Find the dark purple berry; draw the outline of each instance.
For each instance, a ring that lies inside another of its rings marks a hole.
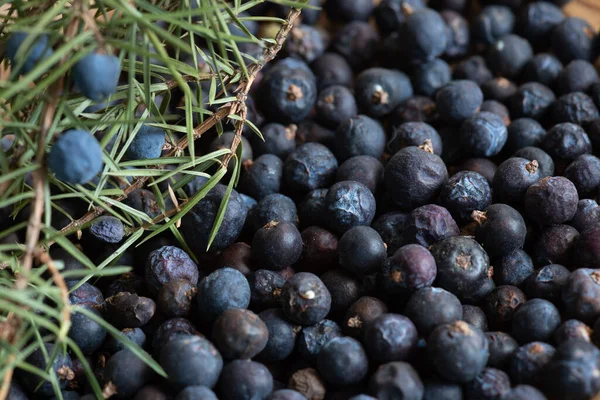
[[[230,309],[224,311],[215,322],[212,329],[212,336],[215,345],[225,359],[248,359],[252,358],[262,351],[265,347],[269,336],[269,332],[264,322],[255,314],[249,310],[239,309]]]
[[[331,307],[331,295],[321,280],[315,274],[301,272],[296,274],[286,282],[282,290],[281,300],[281,304],[283,311],[287,318],[296,323],[303,325],[313,325],[319,322],[325,318],[329,312]]]

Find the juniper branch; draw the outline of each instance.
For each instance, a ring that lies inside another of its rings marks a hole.
[[[288,35],[301,13],[300,9],[291,8],[275,38],[275,42],[265,48],[262,61],[252,64],[248,69],[248,77],[240,82],[235,90],[237,98],[235,102],[225,104],[202,123],[194,129],[194,139],[197,139],[210,129],[219,121],[233,114],[238,115],[245,106],[245,101],[255,79],[265,64],[273,60],[281,49]],[[78,230],[83,226],[104,213],[106,209],[102,207],[96,206],[81,218],[73,221],[58,232],[62,235],[68,235]],[[143,187],[150,177],[145,176],[138,178],[129,186],[123,190],[123,194],[114,200],[121,201],[134,191]],[[221,163],[225,169],[228,165],[241,141],[242,129],[236,129],[236,134],[230,148],[230,153],[226,154]],[[174,155],[178,152],[186,149],[189,143],[187,137],[183,137],[166,156],[169,157]],[[167,211],[153,220],[151,223],[155,224],[177,213],[177,208]],[[146,224],[141,227],[149,228],[150,224]],[[151,167],[159,170],[162,166]],[[245,121],[245,116],[242,121],[242,128]],[[48,242],[47,247],[54,243]]]
[[[38,245],[42,224],[42,219],[44,211],[45,187],[47,175],[45,153],[45,144],[55,117],[60,95],[63,91],[65,78],[61,77],[50,87],[49,98],[42,116],[35,161],[40,167],[33,171],[33,185],[34,195],[31,214],[28,223],[26,235],[25,252],[19,273],[16,278],[14,288],[21,291],[27,287],[29,275],[33,265],[33,260]],[[77,34],[78,20],[72,16],[65,33],[67,40],[71,39]],[[11,312],[4,323],[11,329],[18,330],[22,322],[20,318]],[[6,398],[9,389],[9,385],[4,384],[0,391],[0,399]],[[14,368],[8,368],[2,382],[10,382]],[[77,0],[73,5],[75,11],[81,11],[82,3]],[[68,307],[68,291],[65,304],[67,315],[70,311]],[[67,58],[66,54],[60,61],[59,66],[65,63]],[[12,337],[11,344],[16,341],[17,335]],[[63,316],[67,322],[70,318],[70,315]],[[62,279],[63,287],[67,288],[63,281]],[[57,280],[60,284],[61,277]]]

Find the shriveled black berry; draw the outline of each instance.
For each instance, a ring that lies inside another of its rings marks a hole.
[[[509,253],[502,255],[494,261],[494,279],[497,285],[507,285],[520,286],[534,271],[534,265],[532,260],[528,253],[521,249],[517,249]]]
[[[124,238],[124,226],[120,219],[112,216],[101,216],[92,221],[88,229],[88,234],[85,238],[94,246],[101,246],[118,243]]]
[[[512,322],[512,334],[515,339],[521,343],[526,343],[536,341],[548,341],[560,324],[561,320],[560,314],[558,310],[551,302],[541,299],[530,299],[515,312]]]
[[[515,16],[510,8],[502,5],[491,5],[484,7],[478,15],[477,15],[472,24],[472,33],[474,42],[484,45],[490,45],[494,43],[503,36],[512,32],[515,24]]]
[[[548,111],[556,98],[552,90],[543,84],[536,82],[529,82],[520,86],[515,94],[509,97],[507,103],[512,118],[531,118],[540,121],[544,120],[547,116]]]
[[[300,333],[299,332],[296,346],[298,353],[302,355],[302,357],[308,360],[315,360],[324,345],[325,346],[330,340],[343,336],[342,331],[338,324],[330,320],[324,319],[316,324],[304,327]]]
[[[250,309],[257,310],[268,308],[275,307],[279,304],[279,298],[281,294],[281,290],[286,281],[278,272],[262,269],[260,269],[252,273],[248,278],[251,291],[251,296]]]
[[[370,359],[382,363],[394,361],[404,361],[410,358],[416,349],[418,338],[417,329],[410,319],[398,314],[383,314],[378,317],[369,323],[364,334],[364,341],[366,345],[366,349]]]
[[[264,399],[273,391],[273,378],[267,367],[262,364],[248,360],[235,360],[225,366],[219,379],[218,388],[219,398],[225,400],[241,400]]]
[[[400,396],[400,398],[414,400],[423,398],[424,391],[424,387],[417,371],[409,364],[405,362],[398,361],[381,365],[371,377],[369,384],[370,392],[378,399],[393,399]]]
[[[270,222],[260,229],[254,236],[252,243],[252,254],[262,268],[275,270],[279,270],[287,266],[294,264],[300,257],[302,250],[302,239],[300,233],[294,224],[289,222]]]
[[[487,319],[484,312],[479,307],[471,305],[466,304],[462,306],[463,314],[462,321],[466,322],[471,325],[479,329],[484,332],[487,331],[488,327]]]
[[[283,174],[285,182],[295,190],[305,192],[316,189],[329,186],[334,178],[338,165],[334,155],[324,145],[317,143],[308,143],[301,146],[292,153],[285,162],[284,167]]]
[[[376,196],[378,196],[383,188],[383,180],[384,166],[377,158],[366,155],[358,155],[350,158],[342,163],[338,169],[336,177],[337,182],[352,180],[363,184]]]
[[[437,274],[436,263],[434,258],[426,247],[416,244],[410,244],[400,248],[389,258],[383,264],[378,278],[385,291],[390,294],[400,294],[414,291],[421,288],[429,286],[434,282]]]
[[[370,225],[374,217],[376,209],[376,202],[374,197],[370,190],[364,185],[355,181],[343,181],[335,184],[330,188],[325,199],[325,210],[330,228],[335,232],[342,234],[355,226]]]
[[[437,268],[437,276],[435,285],[445,289],[456,295],[459,299],[476,290],[480,287],[488,276],[489,262],[489,257],[482,247],[474,240],[468,237],[462,236],[455,236],[443,240],[432,246],[431,252],[436,262]]]
[[[557,328],[553,334],[553,338],[555,343],[559,345],[569,340],[583,340],[589,342],[591,342],[592,329],[586,324],[578,320],[574,319],[570,319],[565,321]]]
[[[387,144],[387,150],[391,153],[395,153],[401,149],[411,146],[420,146],[424,144],[429,140],[433,149],[433,153],[439,156],[442,154],[442,140],[437,131],[430,125],[424,122],[406,122],[393,127],[391,138]]]
[[[154,315],[156,308],[156,304],[152,299],[125,292],[121,292],[114,296],[108,297],[100,307],[103,316],[113,325],[119,329],[141,327],[147,324]]]
[[[415,292],[411,297],[407,304],[404,312],[415,324],[421,336],[427,337],[431,331],[440,325],[454,322],[462,319],[462,315],[463,311],[460,302],[457,297],[444,289],[432,287],[426,287]]]
[[[507,130],[506,125],[501,117],[493,113],[485,111],[481,111],[466,119],[461,125],[459,130],[460,142],[464,151],[469,154],[476,157],[490,157],[498,154],[502,150],[507,139]]]
[[[554,175],[555,169],[555,164],[551,156],[542,149],[538,147],[527,146],[520,149],[515,152],[512,157],[517,157],[524,158],[530,161],[534,160],[538,163],[538,167],[541,175],[540,179],[546,177]]]
[[[374,117],[381,117],[387,115],[403,101],[407,99],[413,95],[413,90],[411,82],[407,75],[399,71],[395,70],[380,68],[370,68],[362,72],[357,76],[355,84],[355,94],[357,103],[360,111]]]
[[[548,131],[548,133],[542,143],[542,148],[546,151],[554,158],[560,160],[571,161],[583,154],[591,153],[591,143],[589,137],[581,127],[572,123],[562,123],[556,125]]]
[[[483,101],[483,94],[475,82],[467,80],[457,80],[450,83],[440,89],[436,95],[436,107],[441,117],[449,122],[458,123],[471,116],[477,112]]]
[[[555,348],[549,344],[542,342],[532,342],[519,348],[510,360],[506,370],[510,377],[513,384],[529,384],[534,385],[538,384],[543,375],[544,369],[552,358],[555,352]]]
[[[190,311],[192,304],[192,302],[197,292],[197,286],[188,280],[181,279],[177,279],[168,282],[162,287],[158,294],[156,302],[159,309],[166,317],[179,317],[186,316]]]
[[[392,200],[398,207],[410,209],[422,205],[430,203],[440,191],[448,176],[446,167],[442,160],[438,156],[418,147],[407,147],[397,152],[391,159],[386,166],[384,176],[385,183]]]
[[[489,353],[488,366],[495,368],[504,368],[508,361],[519,348],[517,341],[505,332],[496,331],[494,332],[487,332],[485,333],[489,346]]]
[[[281,310],[277,308],[273,308],[263,311],[258,315],[265,325],[268,331],[268,339],[264,348],[257,356],[258,359],[269,362],[283,360],[290,356],[294,349],[297,331],[296,327],[286,320]]]
[[[269,332],[264,322],[255,314],[249,310],[239,309],[230,309],[224,311],[215,322],[212,329],[212,336],[215,345],[225,359],[251,359],[265,348],[269,336]]]
[[[439,326],[430,334],[428,341],[428,354],[435,370],[439,375],[453,382],[467,382],[472,380],[483,371],[488,360],[489,355],[487,339],[481,330],[472,326],[465,322],[461,321]]]
[[[315,274],[301,272],[296,274],[286,282],[282,290],[281,301],[282,308],[287,318],[296,323],[303,325],[313,325],[319,322],[325,318],[329,312],[331,307],[331,295],[321,280]]]
[[[347,310],[342,323],[342,330],[347,335],[358,339],[362,339],[365,331],[372,321],[381,315],[387,313],[388,309],[386,304],[377,298],[368,296],[363,296],[354,302]]]
[[[545,224],[552,225],[560,224],[569,220],[573,217],[577,209],[577,204],[579,199],[575,185],[569,179],[562,177],[547,177],[528,187],[525,197],[525,204],[528,216],[541,225]]]
[[[326,381],[338,385],[347,385],[359,383],[367,374],[369,365],[367,355],[360,342],[352,338],[346,337],[340,337],[331,340],[323,346],[317,357],[317,368]]]
[[[379,122],[364,115],[359,115],[346,118],[340,123],[336,132],[335,145],[335,151],[336,155],[341,162],[355,156],[371,156],[378,159],[381,157],[384,151],[386,139],[384,130]]]
[[[504,371],[493,368],[485,368],[475,379],[467,384],[466,389],[466,397],[476,399],[502,399],[510,391],[511,387],[510,379]]]
[[[338,237],[326,229],[315,226],[311,226],[302,231],[301,235],[303,243],[303,248],[301,257],[296,265],[299,270],[305,272],[311,272],[316,274],[320,274],[330,269],[332,264],[336,262],[338,255]]]
[[[598,110],[591,97],[582,92],[573,92],[562,96],[557,99],[552,106],[552,114],[556,123],[570,122],[580,125],[584,125],[597,119],[600,117],[600,113]]]
[[[336,313],[343,312],[353,303],[360,298],[364,291],[363,282],[355,275],[340,269],[332,269],[321,275],[320,278],[331,295],[331,311]]]
[[[493,180],[492,185],[495,201],[510,204],[516,204],[521,203],[524,199],[525,194],[530,185],[534,184],[542,178],[542,174],[537,160],[529,160],[519,157],[511,157],[499,165]]]
[[[486,179],[479,173],[470,171],[460,171],[450,177],[442,189],[440,196],[440,202],[460,224],[471,222],[473,211],[487,208],[492,203],[492,195],[490,186]]]
[[[576,59],[591,61],[596,57],[597,53],[595,46],[595,31],[586,21],[580,18],[573,17],[569,17],[564,19],[561,23],[557,25],[553,31],[551,40],[552,44],[552,48],[554,52],[564,64]]]
[[[194,261],[182,249],[172,246],[164,246],[152,252],[148,258],[145,269],[145,273],[146,283],[150,292],[155,295],[159,292],[162,286],[168,282],[177,279],[186,279],[194,285],[198,282],[199,273],[198,268]]]
[[[496,288],[489,293],[483,301],[482,306],[486,314],[491,329],[500,330],[509,330],[511,325],[514,314],[522,304],[526,303],[526,296],[520,289],[514,286],[504,285]]]
[[[403,226],[402,239],[402,244],[418,244],[422,246],[428,247],[448,237],[456,236],[460,233],[458,226],[448,211],[443,207],[433,204],[428,204],[414,209],[409,215]]]
[[[522,79],[527,82],[537,82],[549,87],[552,85],[563,69],[562,63],[554,55],[547,53],[538,53],[524,65],[521,75]],[[548,3],[538,2],[538,4],[546,4]]]

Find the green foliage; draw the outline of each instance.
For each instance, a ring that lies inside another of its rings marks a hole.
[[[82,0],[49,2],[45,0],[12,1],[0,0],[0,56],[11,31],[26,31],[32,39],[41,34],[48,34],[54,53],[25,75],[10,74],[8,59],[0,63],[0,134],[8,147],[0,151],[0,376],[8,376],[15,367],[31,371],[51,381],[58,389],[57,377],[47,371],[36,370],[24,360],[44,342],[55,342],[83,362],[86,375],[96,396],[101,397],[101,387],[78,347],[65,335],[70,326],[64,312],[80,312],[96,320],[159,373],[165,374],[153,359],[109,325],[83,307],[69,307],[48,265],[38,259],[31,271],[24,270],[25,234],[36,196],[32,182],[32,173],[44,172],[43,192],[36,195],[42,199],[44,212],[38,246],[42,251],[51,245],[61,247],[85,266],[86,270],[63,272],[62,279],[82,282],[125,273],[131,267],[118,265],[120,254],[169,229],[183,248],[189,249],[178,230],[178,221],[215,185],[227,177],[222,160],[234,157],[235,167],[226,192],[231,193],[239,175],[240,147],[233,155],[228,148],[200,155],[193,142],[213,124],[218,133],[245,122],[255,134],[261,135],[258,127],[238,115],[228,117],[222,108],[239,100],[233,90],[249,77],[249,65],[262,63],[260,54],[274,39],[254,37],[243,24],[248,21],[285,22],[272,16],[240,16],[264,0],[236,1],[212,0]],[[104,167],[100,179],[89,185],[70,185],[56,179],[36,157],[39,147],[47,153],[59,133],[72,128],[86,129],[97,136],[103,149]],[[87,54],[98,50],[113,53],[121,60],[122,72],[117,92],[101,105],[97,105],[75,92],[69,72],[75,63]],[[123,220],[128,236],[114,253],[96,265],[75,245],[87,222],[101,211]],[[131,161],[125,159],[126,152],[144,121],[167,131],[167,156],[158,159]],[[142,182],[155,194],[160,213],[158,217],[148,215],[121,202],[132,186]],[[188,196],[183,189],[197,175],[211,178],[201,191]],[[228,199],[226,195],[211,234],[211,242],[218,231]],[[273,2],[300,8],[307,0]],[[15,279],[20,274],[27,282],[22,290],[15,289]],[[176,196],[179,207],[171,210],[172,193]],[[73,203],[88,216],[73,213]],[[175,108],[172,100],[179,96],[183,99]],[[4,213],[10,214],[9,224],[3,224]],[[44,129],[44,119],[49,117],[48,130]],[[56,109],[47,111],[53,101]]]

